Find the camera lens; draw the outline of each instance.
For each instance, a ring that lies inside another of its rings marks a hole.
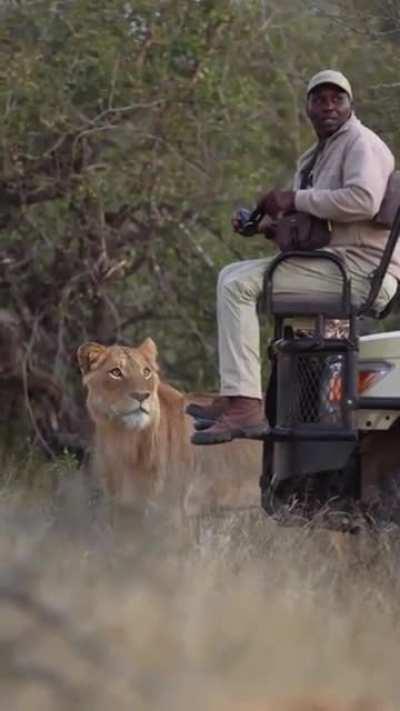
[[[242,208],[239,210],[238,217],[241,226],[244,226],[247,221],[249,220],[251,213],[251,211],[245,208]]]

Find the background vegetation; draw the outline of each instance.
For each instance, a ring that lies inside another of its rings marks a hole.
[[[313,138],[304,113],[305,85],[311,74],[326,66],[341,68],[353,81],[358,114],[384,137],[399,157],[400,61],[400,1],[393,0],[0,0],[0,517],[1,697],[4,709],[181,711],[392,711],[399,708],[399,549],[397,532],[383,531],[377,541],[367,535],[348,540],[335,552],[329,532],[279,530],[257,510],[199,522],[197,541],[176,540],[158,514],[137,521],[130,514],[116,526],[106,499],[97,500],[69,451],[81,454],[87,434],[75,350],[85,339],[136,343],[149,334],[158,341],[165,374],[180,387],[197,389],[216,386],[214,290],[218,269],[234,259],[266,254],[268,246],[262,239],[244,240],[232,235],[228,220],[235,205],[252,204],[260,190],[289,182],[297,156]],[[287,694],[293,706],[271,701]]]
[[[116,340],[134,344],[149,334],[157,340],[165,373],[179,386],[196,389],[216,387],[215,315],[214,308],[216,275],[221,266],[236,259],[266,254],[269,248],[263,239],[245,240],[232,235],[228,221],[235,205],[252,203],[267,186],[288,184],[297,156],[313,139],[304,111],[304,95],[307,78],[324,66],[338,67],[352,79],[358,114],[399,153],[400,137],[397,126],[400,103],[400,3],[396,0],[331,1],[295,0],[135,0],[1,0],[0,9],[0,307],[0,382],[4,439],[11,440],[10,422],[24,421],[28,435],[49,452],[79,445],[84,438],[82,396],[74,354],[79,344],[88,339],[108,343]]]

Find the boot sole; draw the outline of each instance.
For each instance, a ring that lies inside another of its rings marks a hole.
[[[262,439],[271,432],[269,426],[265,424],[250,427],[240,428],[219,433],[208,432],[207,430],[203,431],[198,431],[192,436],[191,441],[193,444],[202,445],[206,445],[219,444],[229,442],[235,439]]]
[[[195,430],[199,431],[207,429],[215,424],[216,420],[216,419],[195,418],[194,426]]]
[[[271,429],[267,423],[262,425],[258,425],[251,428],[247,428],[244,430],[242,430],[242,434],[237,436],[236,438],[246,439],[263,440],[270,435]]]

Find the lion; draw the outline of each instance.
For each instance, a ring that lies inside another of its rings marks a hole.
[[[156,343],[148,337],[141,345],[134,347],[119,345],[106,346],[95,342],[84,343],[78,348],[77,355],[84,385],[87,389],[87,408],[94,425],[93,469],[105,492],[120,503],[143,507],[147,507],[161,502],[178,507],[187,517],[220,508],[253,507],[259,504],[259,480],[262,462],[262,443],[255,441],[238,441],[210,448],[191,445],[190,438],[193,428],[192,420],[185,412],[186,405],[193,400],[207,404],[213,396],[204,394],[184,394],[160,379]]]

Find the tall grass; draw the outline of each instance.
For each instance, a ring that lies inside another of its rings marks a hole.
[[[110,503],[93,495],[73,461],[66,458],[55,464],[44,463],[32,456],[29,462],[8,461],[4,466],[0,494],[1,709],[7,710],[188,711],[326,711],[310,698],[337,699],[329,710],[349,711],[343,704],[361,699],[356,711],[385,708],[366,705],[374,697],[400,709],[400,615],[399,548],[396,533],[383,533],[378,541],[367,535],[350,539],[337,549],[326,531],[280,529],[256,512],[244,512],[201,520],[192,539],[171,529],[167,520],[153,515],[139,519],[131,511],[117,517]],[[307,696],[304,707],[280,705],[276,698],[297,699]]]

